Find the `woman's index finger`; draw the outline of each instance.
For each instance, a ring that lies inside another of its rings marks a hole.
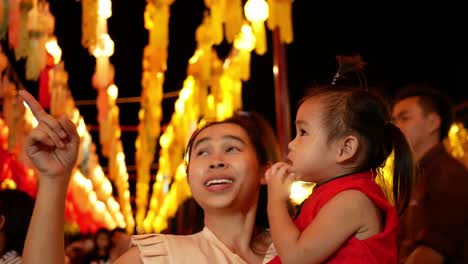
[[[31,110],[36,119],[39,120],[47,113],[45,111],[39,103],[30,93],[25,90],[19,90],[18,93],[21,97],[24,100]]]

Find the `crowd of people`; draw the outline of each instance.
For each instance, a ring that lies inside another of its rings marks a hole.
[[[86,264],[106,264],[111,263],[123,254],[128,248],[130,238],[125,229],[117,227],[111,230],[104,228],[100,228],[92,235],[87,235],[79,234],[74,238],[69,240],[65,248],[66,263],[71,264],[77,264],[81,263]]]
[[[464,165],[447,153],[442,142],[447,136],[453,116],[450,100],[438,90],[424,84],[411,84],[402,88],[392,102],[388,102],[370,89],[333,85],[312,88],[299,104],[295,121],[296,135],[289,145],[287,160],[282,160],[274,131],[265,118],[255,112],[239,112],[224,120],[206,124],[193,133],[187,147],[187,175],[193,198],[203,210],[203,230],[191,235],[146,234],[128,236],[123,232],[100,229],[92,239],[64,245],[64,208],[68,182],[76,162],[79,140],[74,124],[65,117],[55,118],[45,112],[31,94],[23,90],[18,93],[31,109],[40,124],[29,134],[26,146],[27,153],[40,175],[32,220],[22,224],[22,228],[30,227],[27,233],[15,247],[9,246],[23,231],[15,231],[10,222],[19,217],[9,213],[9,203],[0,194],[0,257],[0,263],[6,263],[5,258],[22,258],[23,263],[64,263],[67,255],[69,263],[322,263],[468,263],[468,172]],[[316,184],[312,193],[305,201],[296,217],[291,213],[289,199],[290,186],[295,180],[310,181]],[[377,184],[376,179],[390,156],[393,156],[393,177],[389,193]],[[123,236],[119,243],[110,238],[117,233]]]

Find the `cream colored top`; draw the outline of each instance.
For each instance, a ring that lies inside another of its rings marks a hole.
[[[203,263],[218,263],[243,264],[247,263],[239,256],[230,251],[206,226],[201,232],[191,235],[184,236],[156,234],[136,235],[132,236],[131,246],[137,246],[144,264],[173,264],[188,263],[192,264]]]

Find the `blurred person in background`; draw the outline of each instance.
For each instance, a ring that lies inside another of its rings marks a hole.
[[[31,218],[34,206],[34,199],[24,192],[19,190],[13,190],[7,189],[5,190],[0,190],[0,264],[13,263],[21,263],[21,257],[29,223]]]
[[[424,83],[414,83],[406,85],[399,90],[394,99],[392,114],[394,124],[400,128],[408,140],[413,150],[414,159],[418,167],[411,199],[408,208],[401,218],[400,226],[399,263],[468,263],[468,188],[468,172],[464,166],[447,152],[442,142],[447,136],[452,123],[453,113],[449,98],[431,85]]]

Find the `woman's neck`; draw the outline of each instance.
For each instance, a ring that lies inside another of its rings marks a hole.
[[[238,255],[249,263],[261,262],[263,255],[256,254],[251,248],[253,235],[254,235],[255,227],[256,207],[255,210],[249,210],[248,212],[228,213],[220,213],[219,211],[207,212],[205,210],[205,215],[204,222],[206,227],[211,230],[221,242],[234,253]]]

